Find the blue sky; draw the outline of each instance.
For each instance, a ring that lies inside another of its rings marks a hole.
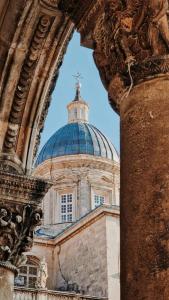
[[[74,33],[73,37],[69,44],[68,49],[63,62],[55,89],[52,96],[52,100],[47,117],[41,139],[40,150],[54,132],[67,123],[67,110],[66,108],[67,104],[73,100],[75,95],[75,80],[73,76],[80,72],[83,78],[81,81],[82,85],[81,92],[82,98],[88,103],[90,108],[89,121],[92,125],[94,125],[104,133],[111,140],[119,153],[119,117],[112,109],[109,104],[107,97],[107,93],[102,84],[96,67],[93,60],[92,54],[92,50],[80,46],[80,36],[78,33]]]

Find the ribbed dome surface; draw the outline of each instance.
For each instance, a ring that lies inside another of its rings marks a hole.
[[[86,154],[110,159],[119,162],[119,158],[117,153],[114,147],[110,141],[96,128],[92,125],[86,123],[78,122],[76,123],[71,123],[66,125],[58,130],[48,141],[44,146],[41,151],[38,157],[36,162],[36,166],[40,164],[48,159],[50,159],[62,156],[81,154]]]

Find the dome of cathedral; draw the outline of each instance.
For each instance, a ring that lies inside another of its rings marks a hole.
[[[74,123],[70,123],[64,126],[57,131],[48,141],[44,146],[41,151],[38,157],[36,162],[36,166],[49,159],[55,158],[61,156],[73,155],[84,154],[90,155],[97,156],[113,160],[119,163],[119,158],[117,153],[114,147],[107,137],[105,137],[97,128],[90,124],[81,122],[76,122]]]
[[[67,105],[68,113],[68,124],[59,129],[48,141],[44,146],[41,151],[37,159],[35,166],[39,165],[46,160],[54,158],[63,156],[83,154],[95,156],[104,158],[119,162],[119,158],[117,153],[115,149],[110,140],[103,135],[97,128],[90,124],[88,124],[88,115],[89,107],[87,103],[82,99],[80,92],[81,85],[80,85],[79,80],[76,85],[76,94],[74,100]]]

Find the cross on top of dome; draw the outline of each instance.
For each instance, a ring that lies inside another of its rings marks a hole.
[[[82,100],[80,92],[81,90],[81,84],[80,79],[84,79],[83,78],[79,72],[78,71],[76,75],[73,75],[73,77],[74,77],[76,81],[76,86],[75,84],[76,89],[76,93],[74,101],[78,101]]]
[[[76,81],[76,93],[75,97],[73,101],[67,105],[68,113],[68,121],[69,123],[82,122],[87,123],[88,121],[88,115],[89,107],[87,103],[85,102],[81,96],[81,86],[80,79],[82,79],[82,77],[80,73],[77,73],[77,75],[73,75]]]

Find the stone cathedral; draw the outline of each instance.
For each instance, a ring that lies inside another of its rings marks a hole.
[[[19,295],[19,291],[26,296],[26,290],[38,288],[38,283],[39,277],[38,273],[42,262],[46,260],[47,276],[48,276],[46,286],[40,286],[41,289],[46,288],[51,291],[80,294],[99,299],[103,298],[107,298],[111,300],[120,299],[119,264],[119,187],[119,157],[114,147],[109,139],[99,130],[88,122],[89,105],[82,99],[80,91],[80,82],[76,83],[76,94],[74,100],[67,105],[68,115],[68,124],[59,129],[48,141],[44,146],[37,158],[33,174],[37,177],[52,181],[53,185],[44,198],[42,206],[44,212],[43,225],[38,228],[35,233],[34,245],[31,252],[27,253],[27,263],[21,267],[18,275],[15,279],[16,289],[16,300]],[[23,298],[26,300],[30,298]]]

